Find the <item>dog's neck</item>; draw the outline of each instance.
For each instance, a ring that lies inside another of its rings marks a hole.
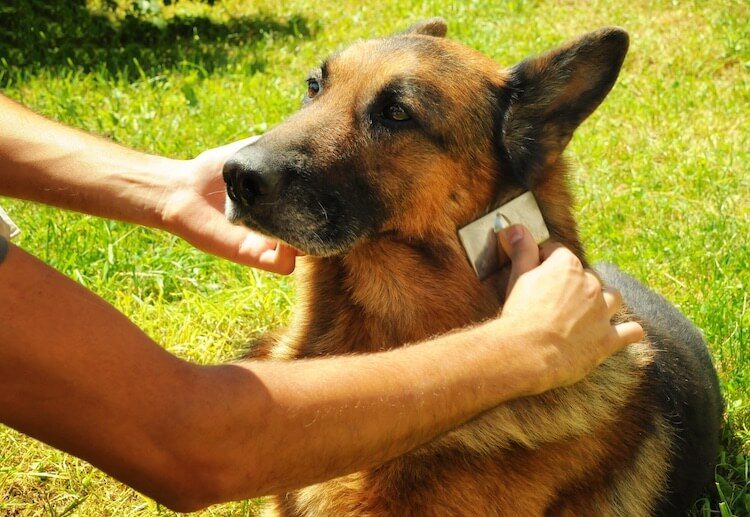
[[[378,351],[416,342],[441,333],[489,318],[498,313],[504,286],[498,277],[480,283],[468,262],[454,230],[418,239],[391,233],[381,235],[357,246],[345,255],[336,257],[306,257],[300,261],[299,301],[292,328],[290,349],[296,349],[301,356],[326,355]],[[573,250],[586,263],[571,211],[572,200],[561,173],[535,186],[534,193],[547,222],[552,238]]]
[[[497,313],[500,305],[499,292],[490,283],[480,284],[464,255],[457,238],[428,241],[405,239],[393,233],[372,240],[350,251],[346,256],[329,258],[306,257],[300,269],[300,305],[295,326],[304,325],[309,340],[319,342],[327,354],[333,346],[337,353],[377,351],[416,342],[431,336],[487,318]]]

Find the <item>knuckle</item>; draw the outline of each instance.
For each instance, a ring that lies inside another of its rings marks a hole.
[[[586,269],[584,272],[588,282],[595,286],[597,289],[601,290],[603,286],[598,276],[589,269]]]
[[[564,257],[568,266],[578,270],[582,269],[582,265],[580,260],[573,252],[566,248],[563,248],[565,251]]]
[[[603,293],[603,289],[601,284],[597,277],[587,271],[585,274],[585,280],[584,278],[585,286],[585,292],[590,296],[599,296]]]
[[[623,298],[621,293],[618,289],[608,286],[604,288],[609,295],[613,298],[614,304],[618,307],[623,304]]]
[[[583,294],[588,298],[593,299],[601,299],[604,301],[602,294],[601,288],[595,284],[591,282],[585,282],[582,287]]]

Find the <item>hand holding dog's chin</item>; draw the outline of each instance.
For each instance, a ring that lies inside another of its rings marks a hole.
[[[296,257],[299,253],[294,248],[263,236],[241,226],[232,225],[224,215],[225,186],[222,176],[222,168],[228,157],[241,148],[253,142],[257,137],[254,137],[203,152],[195,159],[184,161],[172,161],[171,169],[164,174],[169,179],[159,204],[160,221],[158,226],[184,239],[202,251],[242,264],[280,274],[289,274],[294,270]]]
[[[604,288],[593,273],[584,269],[580,261],[571,251],[556,243],[545,244],[540,252],[527,231],[522,229],[513,244],[501,238],[512,261],[507,297],[500,320],[521,334],[528,347],[526,351],[532,359],[538,361],[541,366],[539,392],[577,382],[613,353],[643,338],[643,331],[639,324],[634,322],[612,325],[611,320],[622,304],[621,296],[615,289]]]

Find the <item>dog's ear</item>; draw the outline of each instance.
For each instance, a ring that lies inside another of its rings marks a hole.
[[[606,28],[585,35],[579,39],[540,56],[527,59],[511,69],[509,80],[501,96],[504,109],[502,124],[503,150],[515,176],[527,187],[532,186],[543,168],[557,160],[581,122],[593,112],[610,91],[617,77],[627,51],[629,39],[625,31],[618,28]]]
[[[445,37],[447,30],[447,24],[444,18],[436,17],[421,21],[411,26],[399,34],[413,34],[437,37]]]

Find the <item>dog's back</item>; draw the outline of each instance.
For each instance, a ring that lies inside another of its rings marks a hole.
[[[668,474],[668,487],[663,500],[657,508],[656,515],[683,515],[686,505],[693,501],[709,486],[717,456],[723,406],[716,375],[706,344],[697,328],[664,298],[611,264],[599,264],[596,268],[604,283],[619,288],[625,303],[643,326],[656,352],[651,366],[649,378],[654,390],[654,395],[661,403],[661,411],[677,434],[672,444],[672,460]]]

